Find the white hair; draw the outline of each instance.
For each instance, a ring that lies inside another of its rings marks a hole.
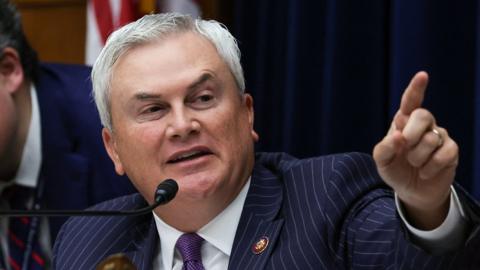
[[[91,75],[93,86],[93,94],[101,119],[102,125],[112,131],[112,126],[110,110],[110,90],[113,70],[113,66],[120,57],[128,51],[136,46],[167,38],[173,34],[179,33],[192,32],[197,33],[209,40],[215,47],[219,55],[228,66],[234,77],[240,94],[244,93],[245,89],[245,85],[243,71],[240,62],[240,51],[235,39],[222,23],[212,20],[194,19],[188,15],[184,15],[176,13],[157,14],[147,15],[136,21],[128,24],[117,30],[110,35],[106,43],[99,56],[94,63]]]

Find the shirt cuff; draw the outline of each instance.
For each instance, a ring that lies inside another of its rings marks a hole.
[[[432,230],[424,231],[426,230],[420,230],[414,227],[408,222],[399,198],[395,192],[395,199],[397,210],[402,220],[417,244],[428,251],[434,253],[441,253],[453,250],[461,246],[465,241],[465,237],[467,229],[467,221],[465,217],[465,213],[460,202],[457,194],[452,185],[451,187],[450,204],[447,216],[443,223],[438,227]]]

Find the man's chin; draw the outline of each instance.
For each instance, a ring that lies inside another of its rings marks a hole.
[[[217,182],[218,177],[211,174],[199,173],[192,174],[186,175],[182,177],[177,180],[179,187],[179,193],[185,195],[185,198],[190,198],[203,199],[213,194],[219,185],[218,180]]]

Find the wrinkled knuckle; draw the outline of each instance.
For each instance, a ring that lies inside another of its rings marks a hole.
[[[421,120],[431,120],[429,119],[433,118],[432,114],[427,110],[423,108],[419,108],[415,110],[414,111],[412,114],[415,117]]]
[[[422,140],[424,144],[428,146],[429,148],[433,149],[437,147],[439,143],[439,139],[437,135],[436,134],[432,132],[429,132],[425,134]]]
[[[436,167],[442,167],[448,164],[450,160],[449,156],[447,155],[434,154],[431,160],[432,165]]]
[[[453,141],[451,141],[447,146],[446,144],[445,149],[444,151],[447,158],[450,162],[450,163],[456,159],[458,159],[459,148],[457,144]]]

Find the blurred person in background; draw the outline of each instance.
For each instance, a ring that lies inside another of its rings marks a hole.
[[[127,178],[116,175],[101,140],[101,124],[91,97],[90,67],[76,65],[50,64],[39,63],[35,52],[30,46],[23,33],[20,15],[8,0],[0,0],[0,206],[1,210],[16,209],[30,209],[37,207],[44,209],[82,209],[113,197],[130,193],[134,190]],[[27,269],[40,269],[49,267],[53,241],[66,218],[8,218],[0,217],[0,269],[21,269],[28,263]]]

